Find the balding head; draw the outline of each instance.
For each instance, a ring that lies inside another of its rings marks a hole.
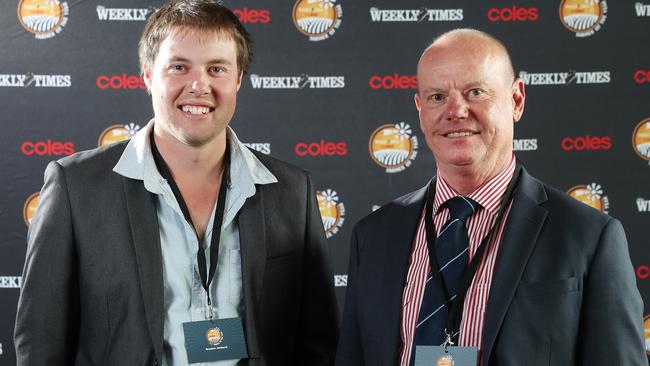
[[[506,83],[511,83],[515,78],[514,68],[509,54],[504,44],[496,38],[484,32],[478,30],[467,28],[459,28],[444,33],[436,38],[423,52],[418,63],[418,74],[420,73],[423,60],[436,57],[441,54],[447,54],[452,53],[474,58],[487,57],[495,72],[501,72]]]
[[[488,34],[470,29],[459,29],[440,35],[423,53],[418,64],[418,91],[415,97],[415,103],[419,112],[420,124],[428,145],[434,155],[439,174],[460,193],[468,194],[504,169],[511,162],[514,125],[522,116],[525,98],[524,82],[515,76],[509,55],[503,44]]]

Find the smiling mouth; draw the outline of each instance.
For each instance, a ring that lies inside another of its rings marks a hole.
[[[194,115],[204,115],[214,110],[215,109],[211,107],[201,106],[183,105],[179,107],[183,112],[188,113]]]
[[[477,134],[476,132],[463,131],[461,132],[451,132],[443,135],[446,137],[451,138],[467,137],[470,136]]]

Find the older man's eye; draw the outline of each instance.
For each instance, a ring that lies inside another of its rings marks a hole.
[[[434,94],[429,97],[430,102],[431,101],[436,102],[440,102],[444,100],[444,95],[440,94]]]
[[[483,90],[478,88],[475,88],[470,90],[470,95],[473,96],[480,96],[484,94],[484,92]]]

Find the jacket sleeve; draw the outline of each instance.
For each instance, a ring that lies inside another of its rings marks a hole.
[[[346,294],[341,329],[341,333],[336,358],[336,366],[360,366],[365,365],[363,357],[363,351],[358,320],[356,294],[356,284],[359,256],[358,249],[357,226],[353,231],[350,248],[348,277]]]
[[[308,174],[307,179],[307,215],[305,237],[305,257],[302,290],[304,295],[300,321],[302,328],[299,351],[303,354],[299,355],[300,364],[307,366],[333,365],[339,330],[338,321],[338,310],[333,285],[333,276],[330,268],[329,253],[321,217],[311,179]]]
[[[581,365],[615,365],[626,366],[648,365],[648,360],[644,349],[643,318],[643,304],[636,285],[634,270],[629,257],[627,242],[622,225],[616,219],[610,219],[602,231],[597,250],[590,266],[588,276],[585,283],[581,324],[581,336],[578,342]]]
[[[74,364],[79,322],[78,318],[79,308],[77,265],[68,189],[62,167],[55,161],[48,165],[45,174],[45,182],[39,197],[39,206],[28,231],[28,240],[21,292],[18,305],[14,338],[18,366],[35,365],[46,365],[53,366]]]

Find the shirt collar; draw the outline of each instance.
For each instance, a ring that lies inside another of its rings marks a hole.
[[[152,132],[154,124],[154,118],[148,124],[134,135],[129,142],[116,165],[112,170],[125,177],[143,181],[146,189],[153,193],[160,194],[161,190],[159,182],[163,179],[156,167],[148,137]],[[277,179],[239,139],[231,128],[227,126],[227,139],[230,150],[230,180],[240,189],[245,196],[250,197],[255,193],[255,184],[267,184],[276,183]]]
[[[254,184],[265,184],[278,183],[277,179],[243,143],[238,138],[235,132],[229,127],[227,127],[227,140],[229,144],[230,152],[230,172],[231,182],[235,183],[247,181],[253,183],[248,186],[252,188],[252,193],[246,196],[251,196],[255,193]]]
[[[466,197],[468,197],[472,199],[493,214],[497,214],[503,196],[513,176],[516,163],[514,153],[507,167],[494,177],[487,181]],[[436,193],[434,203],[433,212],[438,213],[438,211],[447,200],[461,195],[453,189],[438,172],[436,183]]]

